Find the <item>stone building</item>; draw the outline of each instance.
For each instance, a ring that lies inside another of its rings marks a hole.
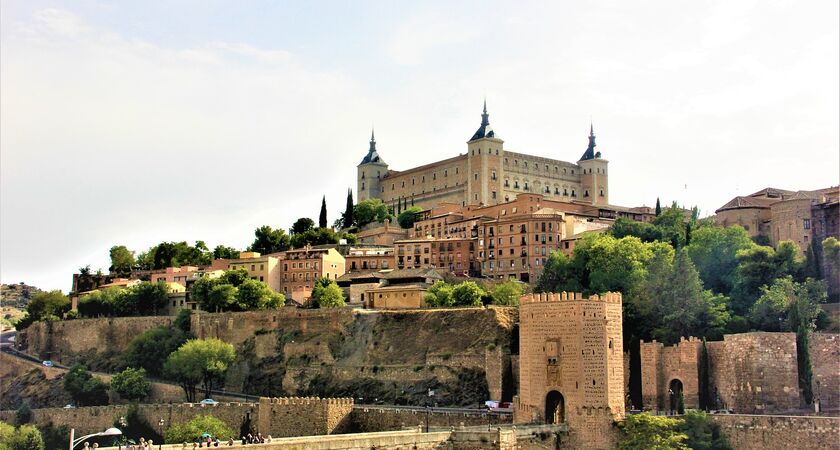
[[[643,405],[646,409],[661,411],[678,411],[678,399],[682,396],[684,407],[696,409],[700,407],[700,400],[699,373],[702,345],[702,341],[694,337],[688,339],[682,338],[678,344],[667,347],[655,340],[649,343],[640,342],[640,351],[642,372],[641,376]]]
[[[336,280],[345,273],[345,259],[335,248],[313,248],[308,246],[303,248],[290,250],[282,252],[280,265],[282,277],[280,283],[280,290],[286,297],[298,303],[302,303],[310,298],[315,281],[319,278],[326,278],[332,280]]]
[[[345,265],[347,273],[362,271],[376,270],[393,268],[395,257],[394,247],[378,246],[374,247],[351,247],[345,256]]]
[[[379,154],[373,132],[368,152],[357,168],[357,189],[359,201],[377,197],[397,211],[406,202],[428,209],[447,202],[459,205],[492,205],[512,200],[522,193],[538,193],[550,198],[590,205],[604,205],[609,204],[608,163],[596,149],[594,129],[590,129],[588,146],[579,160],[575,163],[508,151],[504,149],[504,143],[490,126],[489,117],[485,103],[480,126],[468,141],[466,154],[401,171],[391,170]]]
[[[625,409],[624,360],[622,349],[622,297],[620,293],[609,293],[584,298],[580,293],[532,294],[523,296],[520,301],[520,331],[519,394],[514,400],[514,422],[519,423],[555,423],[568,422],[574,440],[587,443],[587,448],[612,448],[612,423],[624,417]]]

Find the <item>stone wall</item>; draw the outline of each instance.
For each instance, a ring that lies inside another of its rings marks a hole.
[[[794,410],[800,408],[796,344],[795,333],[785,333],[753,332],[726,336],[722,342],[708,342],[710,375],[713,397],[719,398],[719,407],[731,409],[738,413],[770,413]]]
[[[727,437],[734,450],[785,450],[789,449],[830,450],[840,450],[840,418],[834,417],[786,416],[762,415],[710,415],[712,419],[721,426],[721,430]]]
[[[810,335],[809,348],[813,374],[812,387],[815,401],[819,399],[821,408],[824,410],[840,408],[840,334],[820,333],[814,333]]]
[[[138,416],[149,424],[156,424],[160,419],[164,419],[167,426],[186,422],[199,415],[211,415],[223,421],[237,433],[244,421],[250,419],[256,430],[264,434],[279,437],[330,434],[346,431],[350,425],[350,414],[353,408],[353,399],[285,398],[261,398],[259,403],[220,403],[216,405],[188,404],[138,404]],[[78,434],[89,434],[111,427],[119,417],[124,416],[128,413],[129,405],[114,405],[108,406],[74,408],[70,409],[58,408],[33,409],[33,416],[35,424],[64,424],[76,429]],[[13,420],[16,411],[0,411],[0,420],[8,422]]]
[[[171,325],[174,318],[167,316],[150,316],[146,317],[131,317],[88,319],[48,322],[37,322],[18,334],[18,348],[27,353],[69,365],[76,361],[80,355],[108,351],[119,352],[125,349],[133,338],[152,328]]]
[[[379,407],[371,405],[354,407],[350,421],[353,432],[374,432],[398,430],[421,425],[425,427],[427,420],[430,428],[441,427],[482,426],[489,426],[494,427],[500,424],[510,424],[513,417],[509,414],[502,415],[497,413],[480,412],[431,410],[427,411],[422,408],[407,409],[388,407]]]

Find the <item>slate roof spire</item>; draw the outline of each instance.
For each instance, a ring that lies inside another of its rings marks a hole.
[[[586,160],[593,159],[600,156],[600,152],[596,153],[595,150],[596,145],[595,140],[594,130],[594,126],[591,121],[590,126],[589,144],[587,148],[580,160]]]
[[[481,124],[479,128],[470,140],[470,141],[483,138],[491,138],[496,137],[493,130],[489,123],[489,114],[487,111],[486,98],[484,101],[483,111],[481,115],[482,119]]]
[[[375,139],[374,130],[372,126],[370,143],[369,144],[369,150],[366,156],[362,160],[361,164],[372,163],[385,163],[378,154],[376,147],[376,143]]]

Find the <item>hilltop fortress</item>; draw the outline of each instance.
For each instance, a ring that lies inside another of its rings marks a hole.
[[[588,205],[609,205],[608,162],[596,149],[594,128],[590,127],[588,147],[576,163],[504,150],[504,142],[491,127],[485,101],[480,126],[468,141],[466,154],[401,171],[392,170],[379,153],[372,133],[368,152],[357,167],[357,183],[358,201],[377,197],[397,211],[400,204],[410,204],[430,209],[442,203],[453,203],[461,205],[494,205],[514,200],[519,194],[528,193],[543,194],[548,199]]]

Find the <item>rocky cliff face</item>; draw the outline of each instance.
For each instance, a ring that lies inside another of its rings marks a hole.
[[[492,307],[409,311],[311,310],[288,309],[237,313],[193,314],[191,331],[200,338],[216,337],[233,344],[237,350],[237,359],[228,374],[225,389],[269,396],[351,396],[359,403],[398,403],[456,405],[477,405],[488,399],[511,398],[510,350],[517,318],[517,309]],[[147,329],[162,325],[159,318],[116,318],[69,321],[50,327],[37,324],[26,331],[24,338],[30,353],[48,355],[67,364],[80,359],[95,360],[94,351],[100,351],[99,358],[103,360],[123,350],[128,340],[108,338],[138,335]]]

